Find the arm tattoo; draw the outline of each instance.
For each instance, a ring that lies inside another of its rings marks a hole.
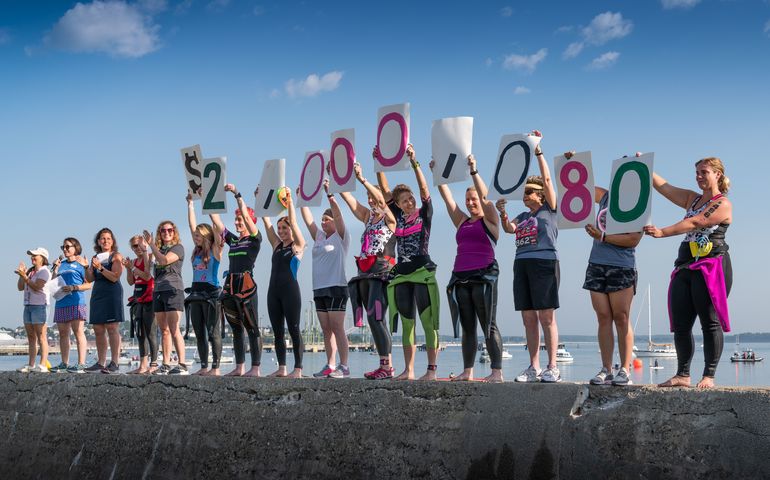
[[[718,201],[709,208],[704,214],[704,218],[709,218],[720,206],[722,202]]]

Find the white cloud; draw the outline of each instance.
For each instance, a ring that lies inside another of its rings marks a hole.
[[[562,54],[563,58],[567,59],[576,57],[584,48],[584,42],[572,42]]]
[[[332,71],[320,77],[316,74],[312,74],[303,80],[299,80],[291,79],[286,82],[285,86],[285,90],[288,96],[292,98],[301,97],[313,97],[324,91],[332,91],[338,88],[344,72],[336,71]]]
[[[662,5],[664,9],[674,9],[678,8],[687,9],[691,8],[698,4],[702,0],[661,0]]]
[[[0,28],[0,45],[3,45],[9,43],[11,39],[11,36],[8,30],[4,28]]]
[[[547,49],[542,47],[539,51],[532,55],[521,55],[513,54],[506,56],[503,62],[503,67],[507,69],[514,69],[524,71],[530,73],[534,72],[538,64],[544,60],[547,55]]]
[[[620,53],[615,51],[611,51],[603,54],[593,60],[587,67],[588,69],[593,70],[600,70],[608,68],[615,64],[620,56]]]
[[[276,89],[272,89],[269,95],[270,99],[279,98],[281,94],[280,90]]]
[[[514,90],[514,94],[517,95],[529,94],[532,91],[528,88],[523,86],[517,86]]]
[[[265,8],[262,6],[258,5],[254,7],[253,6],[252,12],[254,16],[260,16],[264,14],[265,12]]]
[[[136,5],[142,10],[150,14],[156,14],[165,11],[168,7],[167,0],[139,0]]]
[[[582,33],[586,43],[594,45],[602,45],[611,40],[622,38],[630,34],[633,29],[633,23],[629,20],[624,19],[621,13],[608,12],[597,15],[588,26],[582,29]]]
[[[512,16],[514,12],[513,8],[509,6],[504,6],[500,11],[500,15],[503,17],[510,17]]]
[[[143,56],[156,50],[160,47],[158,35],[159,26],[154,24],[151,16],[143,14],[136,5],[130,5],[123,1],[102,2],[98,0],[88,4],[78,3],[64,14],[43,39],[44,44],[49,47],[75,52],[102,52],[113,56],[134,58]]]
[[[565,33],[569,33],[573,31],[574,30],[574,26],[562,26],[557,28],[556,33],[562,34]]]

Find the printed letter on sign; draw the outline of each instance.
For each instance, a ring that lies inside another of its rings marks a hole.
[[[410,116],[410,108],[408,103],[380,107],[378,111],[377,144],[379,151],[379,157],[375,159],[374,172],[404,170],[411,168],[406,153],[406,149],[409,142]]]
[[[629,157],[618,159],[613,162],[609,199],[606,233],[611,234],[638,232],[646,225],[650,223],[651,213],[651,191],[654,154],[648,153],[638,157]]]
[[[285,159],[273,159],[265,162],[259,184],[259,191],[255,201],[254,210],[257,217],[272,217],[281,215],[285,209],[279,200],[277,194],[280,188],[285,185]]]
[[[323,151],[306,152],[304,167],[303,167],[300,180],[299,193],[297,200],[297,206],[319,206],[321,203],[321,195],[319,194],[322,190],[322,186],[324,178],[325,160]]]
[[[334,131],[331,135],[332,144],[329,155],[330,192],[334,193],[347,192],[351,192],[356,190],[356,181],[354,173],[353,165],[356,159],[355,150],[355,133],[354,129]]]
[[[588,223],[593,223],[594,201],[594,182],[591,158],[591,152],[581,152],[574,155],[568,160],[562,155],[555,158],[556,176],[559,196],[558,205],[558,225],[560,229],[582,228]]]
[[[205,215],[216,213],[227,213],[226,198],[226,193],[224,189],[226,182],[226,157],[216,157],[203,160],[204,165],[202,179],[203,186],[202,195],[203,199],[202,212]]]
[[[468,177],[467,157],[472,151],[473,117],[455,117],[433,121],[431,133],[432,145],[432,153],[435,164],[433,170],[433,180],[435,185],[466,181]]]
[[[201,187],[201,177],[202,157],[200,145],[195,145],[181,149],[182,160],[187,182],[186,188],[192,191],[194,199],[200,198],[198,191]]]
[[[530,164],[534,157],[534,151],[540,141],[541,137],[527,134],[512,134],[501,137],[498,156],[488,197],[490,200],[505,199],[522,199],[522,194],[516,195],[516,191],[522,188],[527,177]]]

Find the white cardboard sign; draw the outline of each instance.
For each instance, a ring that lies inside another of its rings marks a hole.
[[[186,189],[192,190],[193,199],[199,199],[200,197],[198,191],[201,187],[201,175],[203,164],[202,165],[203,159],[201,152],[200,145],[196,145],[180,149],[184,170],[186,177]]]
[[[410,168],[408,157],[405,152],[409,143],[410,125],[410,103],[395,104],[378,108],[377,123],[377,144],[379,151],[379,157],[375,159],[374,166],[375,172],[406,170]]]
[[[467,166],[467,158],[472,152],[473,117],[453,117],[433,121],[431,130],[432,154],[435,164],[433,170],[433,180],[434,186],[444,184],[467,181],[469,170]]]
[[[651,215],[651,202],[652,176],[654,160],[654,153],[647,153],[639,157],[626,157],[613,161],[611,181],[609,189],[609,200],[606,225],[606,234],[614,234],[640,232],[644,226],[650,223]]]
[[[202,211],[203,215],[227,213],[227,196],[224,187],[226,183],[226,157],[216,157],[203,160],[202,181]]]
[[[329,170],[330,184],[329,189],[331,193],[352,192],[356,190],[356,179],[353,166],[356,160],[355,145],[355,129],[346,129],[333,132],[331,135],[331,147],[329,153]]]
[[[306,153],[304,164],[301,175],[297,198],[297,206],[317,206],[321,205],[321,194],[323,191],[323,184],[326,162],[324,151],[319,150]]]
[[[255,199],[255,204],[254,209],[256,217],[271,217],[278,216],[283,212],[285,208],[278,198],[278,192],[285,184],[285,159],[271,159],[264,163],[259,185],[259,191]]]
[[[501,138],[495,169],[491,178],[488,198],[492,200],[505,199],[522,199],[522,194],[517,192],[522,191],[531,165],[535,160],[534,150],[540,142],[541,137],[528,134],[508,134]]]
[[[559,229],[582,228],[587,224],[593,222],[595,194],[594,187],[594,177],[592,168],[591,151],[577,153],[568,160],[563,154],[554,158],[555,174],[558,191],[557,214]]]

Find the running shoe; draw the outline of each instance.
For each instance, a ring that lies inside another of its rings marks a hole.
[[[101,373],[102,371],[105,367],[97,362],[93,365],[84,369],[85,373]]]
[[[562,381],[558,367],[550,367],[543,371],[541,378],[541,382],[548,383],[557,383]]]
[[[154,375],[168,375],[170,370],[171,370],[171,366],[164,364],[161,365],[161,366],[157,368],[158,369],[153,372]]]
[[[170,375],[190,375],[189,371],[186,365],[180,363],[171,369],[168,373]]]
[[[33,367],[32,366],[31,372],[34,373],[49,373],[49,368],[44,365],[40,364]]]
[[[110,361],[110,363],[103,369],[102,369],[101,373],[108,374],[119,374],[119,367],[114,361]]]
[[[66,363],[62,362],[58,365],[50,368],[50,372],[53,373],[66,373],[68,367]]]
[[[377,369],[373,371],[365,373],[365,378],[372,380],[392,379],[394,376],[394,369],[391,367],[384,368],[382,366]]]
[[[590,385],[608,385],[612,383],[614,377],[610,370],[603,367],[590,381]]]
[[[66,371],[69,373],[74,373],[78,374],[85,373],[85,365],[81,364],[77,364],[72,366],[67,367]]]
[[[34,367],[29,365],[24,365],[24,366],[17,368],[17,372],[24,373],[31,373]]]
[[[515,378],[515,382],[532,383],[541,381],[542,372],[537,370],[531,365]]]
[[[329,374],[329,378],[349,378],[350,374],[350,372],[349,367],[341,364],[339,365],[338,365],[334,371]]]
[[[611,382],[613,386],[623,386],[632,385],[633,383],[629,377],[627,372],[625,368],[621,368],[615,376]]]
[[[325,378],[330,376],[335,370],[334,368],[327,364],[318,372],[312,375],[316,378]]]

